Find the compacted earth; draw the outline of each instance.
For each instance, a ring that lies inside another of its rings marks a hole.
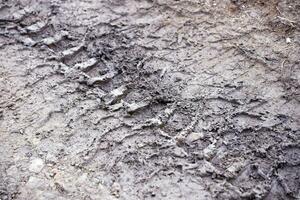
[[[195,200],[227,200],[250,199],[283,200],[300,199],[300,1],[295,0],[50,0],[0,0],[0,200],[138,200],[142,199]]]

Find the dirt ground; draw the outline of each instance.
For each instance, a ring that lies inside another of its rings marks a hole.
[[[48,0],[0,0],[0,200],[137,200],[142,199],[185,200],[222,200],[255,199],[278,200],[300,199],[300,1],[296,0]]]

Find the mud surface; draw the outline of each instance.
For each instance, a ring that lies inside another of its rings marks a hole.
[[[42,200],[93,199],[109,200],[114,199],[191,199],[196,200],[225,199],[300,199],[300,123],[299,86],[300,66],[299,62],[300,48],[300,0],[226,0],[222,1],[204,0],[51,0],[0,0],[0,184],[0,199]]]

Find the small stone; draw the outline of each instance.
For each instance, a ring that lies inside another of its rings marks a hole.
[[[18,172],[18,168],[14,165],[12,166],[11,167],[6,170],[8,171],[6,171],[8,176],[15,176]]]
[[[130,113],[137,111],[149,105],[149,102],[140,102],[136,103],[126,104],[127,108],[127,111]]]
[[[13,20],[17,21],[21,20],[26,16],[33,11],[32,8],[29,7],[25,7],[24,9],[14,12],[12,16]]]
[[[84,46],[85,45],[78,45],[80,46],[76,46],[68,49],[62,52],[62,58],[68,58],[79,52]]]
[[[33,189],[45,189],[46,185],[46,184],[45,180],[37,177],[31,176],[28,181],[26,185],[28,188]]]
[[[90,86],[98,83],[102,83],[107,81],[111,79],[115,76],[115,73],[114,72],[110,72],[106,74],[98,77],[94,77],[90,78],[87,82],[88,83],[86,84]]]
[[[181,157],[182,158],[187,156],[188,155],[185,150],[179,147],[175,147],[173,151],[173,154],[177,157]]]
[[[25,46],[29,46],[30,47],[35,45],[37,43],[35,41],[28,37],[29,38],[24,38],[26,39],[22,40],[22,42]]]
[[[58,162],[58,160],[56,156],[52,154],[50,154],[48,153],[46,157],[46,162],[49,163],[54,164]]]
[[[88,176],[87,173],[83,173],[77,180],[77,184],[82,185],[86,184],[88,180]]]
[[[98,60],[95,58],[91,58],[86,61],[79,63],[75,64],[74,68],[79,70],[86,71],[90,70],[91,68],[97,64]]]
[[[46,27],[47,23],[48,22],[41,21],[39,22],[38,22],[29,26],[28,26],[25,28],[28,33],[36,33],[40,31],[45,27]]]
[[[126,94],[127,90],[128,90],[126,86],[120,86],[120,87],[113,90],[104,98],[106,104],[109,105],[116,103],[122,96]]]
[[[39,197],[40,200],[65,200],[61,197],[58,197],[56,193],[47,191],[43,191],[41,195]]]
[[[199,172],[200,176],[205,176],[210,174],[215,173],[217,172],[216,168],[209,162],[208,161],[204,161],[198,169],[197,171]]]
[[[212,159],[213,155],[214,157],[216,147],[215,144],[211,144],[207,146],[203,151],[203,156],[208,160]]]
[[[244,163],[242,162],[235,162],[237,163],[233,163],[229,168],[228,166],[227,171],[234,175],[240,171],[244,165]]]
[[[61,31],[60,33],[56,34],[52,37],[45,38],[41,40],[42,43],[46,45],[52,45],[59,42],[60,41],[65,37],[69,35],[70,34],[66,31]]]
[[[204,138],[204,134],[201,132],[193,132],[189,134],[186,139],[187,143],[191,143],[196,141],[200,139],[203,139]]]
[[[117,97],[123,95],[127,89],[125,86],[122,86],[116,89],[111,91],[111,95]]]
[[[120,109],[124,106],[124,101],[121,100],[121,102],[116,104],[114,104],[110,106],[109,105],[109,110],[114,111],[116,111]]]
[[[29,171],[36,173],[38,173],[43,169],[44,165],[44,161],[42,159],[38,158],[37,158],[33,160],[32,160],[30,165],[29,167]]]
[[[161,119],[159,118],[152,118],[147,121],[148,126],[161,126],[163,123]]]
[[[111,188],[111,194],[118,198],[120,196],[119,192],[120,194],[121,188],[120,184],[116,183],[118,182],[114,182]]]
[[[287,37],[286,40],[287,45],[288,44],[291,43],[291,38]]]

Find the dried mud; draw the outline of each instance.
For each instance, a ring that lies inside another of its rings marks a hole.
[[[16,0],[10,1],[0,0],[0,195],[0,200],[21,199],[55,200],[76,199],[99,199],[103,200],[118,199],[264,199],[268,200],[283,199],[300,199],[300,154],[299,107],[300,2],[293,0],[226,0],[222,1],[204,0],[103,0],[48,0]]]

